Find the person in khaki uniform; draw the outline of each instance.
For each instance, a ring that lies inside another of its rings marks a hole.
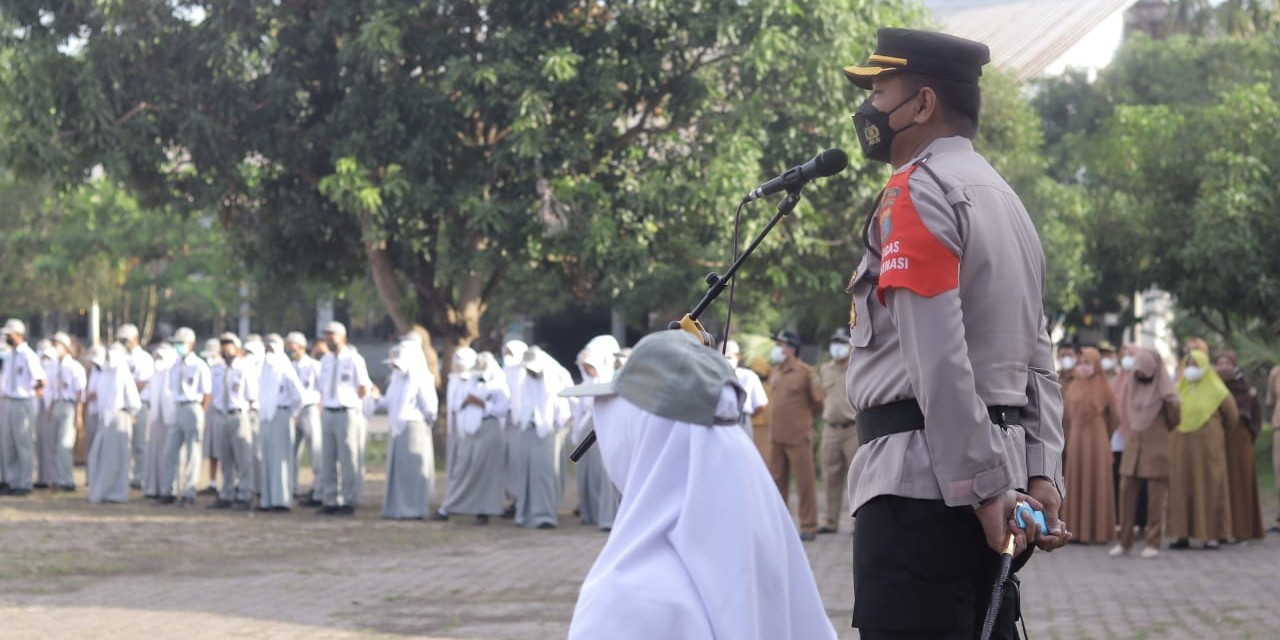
[[[818,529],[819,534],[836,533],[839,529],[839,522],[846,514],[843,503],[848,471],[858,446],[857,434],[854,428],[856,414],[849,403],[845,386],[850,350],[849,340],[850,336],[848,327],[841,327],[831,336],[829,350],[832,360],[820,368],[819,377],[824,396],[822,416],[824,425],[819,452],[826,493],[826,517],[823,526]]]
[[[813,369],[797,357],[802,341],[794,331],[783,331],[775,336],[776,343],[771,356],[775,366],[769,378],[770,396],[770,440],[771,444],[768,466],[785,504],[789,500],[790,478],[794,473],[799,497],[800,538],[805,541],[815,540],[818,524],[815,469],[813,450],[813,423],[815,415],[823,408],[823,394],[815,379]]]
[[[1181,399],[1172,381],[1166,373],[1160,353],[1153,349],[1140,349],[1134,357],[1131,383],[1126,385],[1124,395],[1116,400],[1126,405],[1131,435],[1125,440],[1123,454],[1119,465],[1120,481],[1120,540],[1108,553],[1113,557],[1128,553],[1133,546],[1139,511],[1139,492],[1145,487],[1148,491],[1146,538],[1141,558],[1152,558],[1157,555],[1163,539],[1164,519],[1170,472],[1170,432],[1181,422]]]
[[[991,59],[986,45],[940,33],[883,28],[867,64],[845,68],[847,79],[870,92],[853,119],[864,157],[891,164],[895,171],[870,212],[861,233],[866,251],[849,284],[852,352],[845,385],[856,416],[860,444],[849,474],[850,501],[858,532],[854,539],[854,624],[862,638],[977,638],[1001,563],[999,551],[1012,535],[1019,568],[1031,543],[1050,551],[1071,539],[1058,517],[1061,500],[1062,404],[1042,303],[1044,255],[1035,227],[1014,191],[972,146],[979,122],[981,68]],[[1010,577],[998,606],[994,638],[1017,638],[1017,580]],[[1019,499],[1044,512],[1050,533],[1017,527],[1011,515]]]

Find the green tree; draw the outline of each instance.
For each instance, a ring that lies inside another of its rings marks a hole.
[[[15,169],[73,184],[97,164],[129,186],[148,208],[176,202],[214,208],[252,268],[280,277],[346,282],[367,268],[388,311],[401,331],[418,322],[453,345],[476,339],[481,318],[500,293],[521,300],[520,283],[555,275],[574,298],[671,315],[692,299],[703,271],[728,260],[724,221],[740,193],[758,180],[835,143],[852,147],[852,129],[834,114],[853,110],[839,67],[865,56],[878,24],[902,24],[920,15],[893,2],[839,1],[513,2],[322,1],[114,2],[73,3],[5,0],[6,153]],[[856,159],[848,178],[817,188],[761,262],[769,266],[743,274],[776,304],[779,290],[837,292],[858,254],[853,231],[882,174]],[[758,213],[747,219],[747,235],[760,226]]]

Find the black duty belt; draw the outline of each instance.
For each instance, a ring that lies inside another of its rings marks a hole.
[[[893,434],[924,430],[924,416],[916,399],[908,399],[860,411],[856,423],[860,445],[865,444],[875,439]],[[1021,424],[1021,409],[1016,407],[1000,406],[987,407],[992,423],[1003,427]]]
[[[833,422],[835,421],[826,423],[828,427],[836,429],[846,429],[852,427],[856,424],[855,421],[839,422]]]

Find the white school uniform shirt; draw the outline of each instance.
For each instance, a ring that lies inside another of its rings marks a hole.
[[[751,417],[760,409],[768,405],[768,398],[758,375],[752,370],[742,367],[735,367],[735,375],[739,384],[746,392],[742,407],[745,420],[749,423]]]
[[[284,355],[272,353],[265,356],[260,383],[260,411],[264,422],[272,419],[278,411],[284,411],[292,415],[302,406],[303,387],[292,362]]]
[[[149,382],[155,373],[155,366],[154,359],[145,349],[140,346],[136,346],[130,350],[127,360],[128,369],[136,383],[140,386]]]
[[[132,414],[137,412],[141,406],[141,402],[136,383],[127,367],[123,364],[114,368],[103,367],[94,377],[94,388],[100,408],[101,424],[110,425],[115,414],[122,411]]]
[[[408,372],[396,370],[392,373],[387,393],[379,400],[379,405],[386,409],[390,422],[390,432],[393,437],[399,435],[410,422],[421,421],[429,425],[436,420],[439,407],[438,396],[435,389],[434,379],[428,371]]]
[[[199,357],[192,353],[176,362],[168,371],[168,385],[175,402],[179,404],[203,401],[204,396],[213,394],[214,378],[210,367]]]
[[[456,417],[458,429],[467,435],[475,435],[485,418],[503,419],[508,415],[510,407],[510,393],[503,375],[497,372],[486,377],[476,371],[468,378],[459,380],[461,389],[456,400],[459,405],[450,409]],[[485,401],[483,406],[464,404],[469,395],[473,395]]]
[[[46,380],[46,374],[39,362],[39,358],[26,341],[12,350],[6,360],[2,376],[0,376],[0,395],[12,399],[30,399],[35,397],[35,389],[37,382]]]
[[[320,362],[305,354],[301,358],[293,363],[303,390],[301,403],[303,407],[317,404],[321,401],[320,384]]]
[[[216,409],[223,412],[232,411],[248,411],[257,400],[259,393],[258,385],[259,379],[255,372],[256,367],[252,363],[241,357],[237,357],[229,365],[225,366],[221,384],[214,388],[213,403]]]
[[[56,380],[51,394],[55,402],[62,401],[78,402],[82,400],[87,384],[87,375],[83,366],[68,354],[62,358],[58,365]]]
[[[363,403],[358,392],[359,387],[372,387],[372,382],[368,374],[365,359],[348,346],[335,353],[326,354],[321,361],[321,366],[319,383],[323,406],[332,409],[348,408],[363,409]]]

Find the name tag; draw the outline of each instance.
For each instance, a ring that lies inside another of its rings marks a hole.
[[[349,382],[350,380],[350,375],[345,373],[343,374],[342,374],[340,378],[342,382]]]

